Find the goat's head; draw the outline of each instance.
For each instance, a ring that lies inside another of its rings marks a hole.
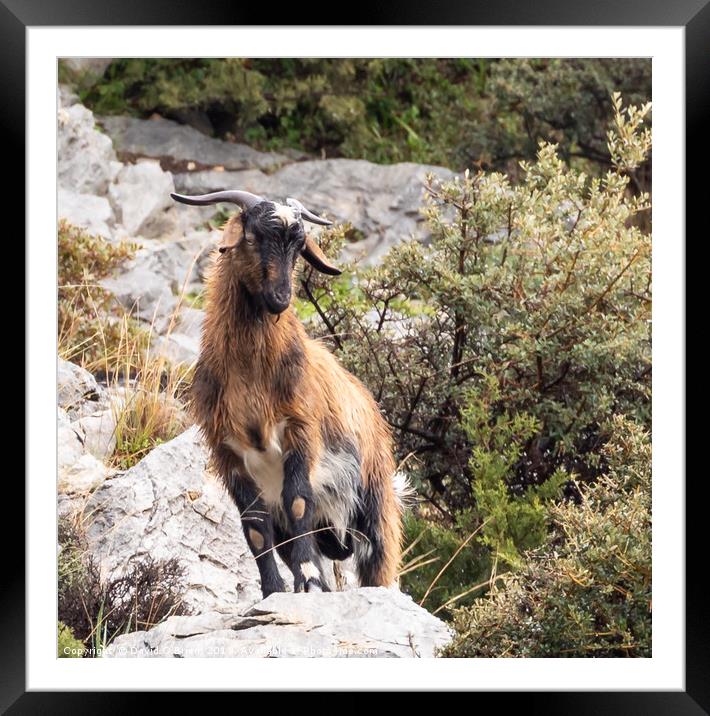
[[[279,314],[287,308],[291,301],[293,272],[298,254],[302,255],[314,268],[326,274],[339,275],[340,271],[330,263],[313,239],[306,236],[302,220],[329,226],[330,222],[312,213],[295,199],[287,199],[285,205],[272,202],[251,193],[242,191],[221,191],[205,195],[187,196],[172,193],[171,198],[185,204],[202,205],[224,202],[236,203],[242,207],[241,215],[231,218],[226,226],[220,251],[231,254],[232,263],[247,291],[273,314]]]

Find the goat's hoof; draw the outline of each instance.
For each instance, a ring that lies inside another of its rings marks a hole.
[[[310,578],[306,583],[306,592],[329,592],[330,590],[328,586],[320,579],[316,578]]]
[[[262,588],[262,595],[264,599],[274,593],[286,591],[286,586],[283,581],[279,581],[271,584],[263,585]]]
[[[296,578],[294,582],[294,592],[298,593],[301,592],[313,593],[318,592],[329,592],[330,590],[326,584],[321,579],[312,577],[306,580],[305,578]]]

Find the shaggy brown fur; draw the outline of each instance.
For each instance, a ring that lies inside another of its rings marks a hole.
[[[365,512],[352,527],[372,543],[367,556],[357,560],[362,585],[390,585],[396,580],[401,546],[401,505],[392,483],[395,466],[390,431],[369,391],[349,373],[323,345],[309,337],[290,307],[278,316],[258,309],[253,298],[276,267],[263,267],[255,238],[245,234],[239,213],[228,221],[207,283],[206,312],[199,359],[193,385],[192,408],[210,446],[215,467],[232,490],[234,480],[249,480],[247,466],[237,453],[225,445],[226,440],[261,452],[283,425],[281,442],[284,458],[297,449],[304,457],[309,480],[327,448],[344,443],[355,445],[360,462],[361,508]],[[294,514],[303,505],[293,505]]]

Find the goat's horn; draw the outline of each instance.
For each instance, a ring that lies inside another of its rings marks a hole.
[[[192,205],[207,205],[221,202],[234,203],[240,205],[245,211],[266,200],[262,197],[245,191],[233,190],[226,190],[200,195],[190,196],[173,193],[170,194],[171,198],[179,202]]]
[[[301,202],[292,198],[287,198],[286,203],[293,208],[297,210],[302,217],[311,223],[328,226],[333,224],[332,222],[322,218],[313,213],[303,206]]]

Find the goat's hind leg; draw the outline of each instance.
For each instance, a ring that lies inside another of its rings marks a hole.
[[[361,506],[356,521],[356,532],[353,539],[355,556],[360,586],[392,586],[396,581],[400,554],[401,534],[400,509],[394,493],[383,488],[383,481],[370,480],[368,488],[363,491]]]
[[[265,598],[274,592],[286,592],[285,584],[278,571],[274,556],[274,530],[272,518],[265,505],[259,496],[258,491],[252,480],[233,472],[229,484],[229,490],[239,509],[243,530],[248,544],[254,556],[260,574],[262,594]]]

